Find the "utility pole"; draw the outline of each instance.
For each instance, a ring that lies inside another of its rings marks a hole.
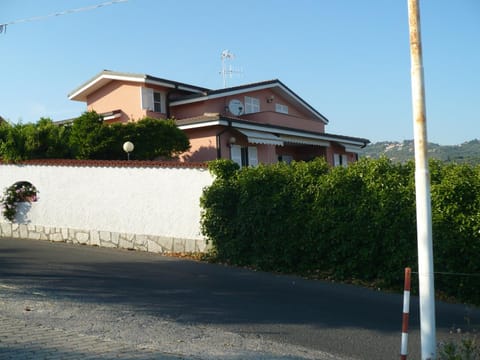
[[[415,156],[415,179],[416,201],[417,231],[418,263],[420,307],[421,349],[422,360],[432,360],[436,358],[436,338],[434,281],[431,210],[430,177],[428,166],[427,149],[426,113],[421,39],[420,26],[420,16],[418,0],[408,0],[411,67],[411,78],[414,134]]]

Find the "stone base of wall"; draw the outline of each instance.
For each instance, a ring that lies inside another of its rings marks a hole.
[[[120,248],[158,253],[192,253],[205,252],[207,248],[206,240],[185,239],[173,238],[151,235],[128,234],[104,231],[72,229],[70,228],[54,228],[43,226],[27,224],[5,223],[0,223],[0,237],[19,238],[57,242],[63,242],[113,248]]]

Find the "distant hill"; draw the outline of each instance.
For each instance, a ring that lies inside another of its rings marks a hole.
[[[433,143],[428,143],[428,157],[438,159],[447,162],[465,163],[476,164],[480,164],[480,140],[476,139],[471,141],[463,143],[459,145],[447,146],[440,145]],[[383,155],[395,162],[404,162],[414,159],[414,140],[405,140],[402,142],[379,142],[368,145],[359,156],[363,157],[378,158]]]

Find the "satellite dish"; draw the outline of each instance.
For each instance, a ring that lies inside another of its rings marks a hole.
[[[240,100],[236,99],[234,99],[229,102],[228,107],[230,113],[236,116],[239,116],[243,114],[244,112],[244,108],[243,104]]]

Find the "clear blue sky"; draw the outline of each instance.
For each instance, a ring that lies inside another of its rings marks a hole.
[[[216,0],[130,0],[92,10],[8,25],[6,33],[0,34],[0,115],[12,122],[35,122],[42,116],[58,120],[79,116],[85,109],[85,104],[68,100],[67,94],[104,69],[125,72],[141,73],[210,88],[222,88],[220,52],[228,48],[236,57],[231,65],[243,69],[243,75],[227,80],[230,86],[278,78],[330,120],[326,132],[368,138],[373,142],[388,140],[400,141],[413,138],[407,0],[244,0],[240,1]],[[457,144],[480,137],[480,0],[420,0],[426,93],[428,141],[444,144]],[[0,24],[104,3],[109,0],[0,0]]]

